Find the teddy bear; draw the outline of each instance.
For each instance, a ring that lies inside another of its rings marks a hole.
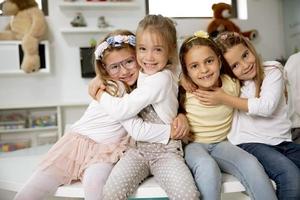
[[[207,31],[211,37],[215,37],[220,33],[226,31],[231,31],[240,33],[251,40],[255,39],[259,33],[255,30],[251,30],[243,32],[240,29],[240,28],[229,19],[231,17],[232,11],[232,6],[228,4],[224,3],[217,3],[212,5],[213,14],[213,18],[211,22],[209,24],[207,28]]]
[[[47,29],[47,25],[45,17],[43,12],[38,8],[38,4],[33,0],[4,0],[2,3],[2,9],[3,15],[12,16],[10,22],[5,29],[5,30],[0,32],[0,40],[21,40],[21,45],[23,52],[24,56],[21,65],[22,70],[27,73],[38,71],[40,67],[39,44],[41,40],[45,39]]]

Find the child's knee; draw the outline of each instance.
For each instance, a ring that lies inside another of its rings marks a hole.
[[[221,173],[218,165],[214,159],[210,157],[202,157],[197,159],[197,162],[195,162],[193,167],[190,166],[194,174],[199,174],[199,173],[203,174],[203,173],[208,175],[211,176],[215,176],[215,174],[217,174]]]

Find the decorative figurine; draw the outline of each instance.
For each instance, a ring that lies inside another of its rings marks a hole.
[[[70,22],[73,27],[84,27],[88,25],[86,23],[84,17],[82,14],[82,13],[78,12],[72,21]]]
[[[109,25],[106,21],[104,16],[100,16],[98,19],[98,27],[101,28],[107,28],[111,26],[112,25]]]

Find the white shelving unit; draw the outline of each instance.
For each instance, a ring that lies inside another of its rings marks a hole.
[[[81,0],[79,1],[69,2],[61,0],[59,4],[59,6],[62,12],[67,12],[65,11],[71,12],[69,11],[74,12],[74,17],[76,12],[81,12],[83,13],[91,11],[98,11],[105,10],[105,11],[109,10],[114,11],[119,10],[130,11],[139,7],[139,4],[135,1],[137,0],[131,0],[119,2],[117,1],[101,1],[97,2],[91,1],[85,1]],[[69,25],[65,27],[60,29],[61,33],[66,34],[104,34],[111,32],[113,30],[117,29],[117,27],[102,28],[98,28],[96,23],[95,25],[91,26],[83,27],[72,27]],[[70,21],[72,20],[70,17]]]
[[[72,124],[80,118],[87,107],[88,103],[71,103],[67,104],[49,105],[29,106],[31,105],[23,106],[0,106],[0,143],[1,147],[0,151],[6,151],[9,149],[17,148],[18,145],[32,147],[49,143],[53,143],[62,136],[66,124]]]
[[[124,8],[128,9],[132,9],[137,7],[137,5],[135,1],[131,0],[131,1],[116,2],[108,1],[91,2],[85,1],[79,1],[71,2],[61,1],[59,5],[61,9],[76,9],[80,8],[85,9],[90,9],[109,8],[113,8],[113,9],[117,8],[121,9]]]
[[[8,41],[2,40],[4,41],[0,41],[0,61],[1,59],[0,66],[0,76],[3,75],[18,75],[18,74],[22,75],[26,74],[28,76],[20,67],[20,50],[21,41],[17,40],[6,40]],[[42,68],[37,72],[30,74],[32,75],[45,74],[49,74],[50,72],[50,67],[49,46],[49,42],[45,40],[40,42],[40,46],[41,44],[44,49],[44,51],[43,49],[44,55],[40,55],[40,56],[45,58],[45,66],[41,66]],[[12,57],[16,59],[11,59]],[[41,65],[43,64],[42,62]]]
[[[100,29],[96,27],[79,27],[73,28],[75,27],[71,27],[67,28],[62,28],[60,31],[65,34],[84,34],[97,33],[101,33],[105,34],[110,32],[114,29],[110,28]]]

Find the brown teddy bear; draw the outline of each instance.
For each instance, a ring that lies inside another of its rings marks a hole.
[[[212,5],[213,15],[214,15],[213,19],[209,24],[207,28],[207,31],[211,37],[215,37],[220,33],[226,31],[232,31],[240,33],[251,40],[257,37],[258,32],[255,30],[253,30],[242,32],[239,27],[232,22],[232,21],[228,19],[231,17],[232,10],[232,6],[228,4],[224,3],[217,3]]]
[[[45,17],[42,11],[38,7],[37,3],[33,0],[5,0],[2,4],[2,9],[3,15],[12,16],[10,23],[6,27],[5,31],[0,32],[0,40],[21,40],[21,44],[24,55],[22,62],[21,67],[26,73],[30,73],[39,70],[40,66],[40,60],[38,48],[39,46],[39,42],[44,38],[46,34],[47,28]]]

